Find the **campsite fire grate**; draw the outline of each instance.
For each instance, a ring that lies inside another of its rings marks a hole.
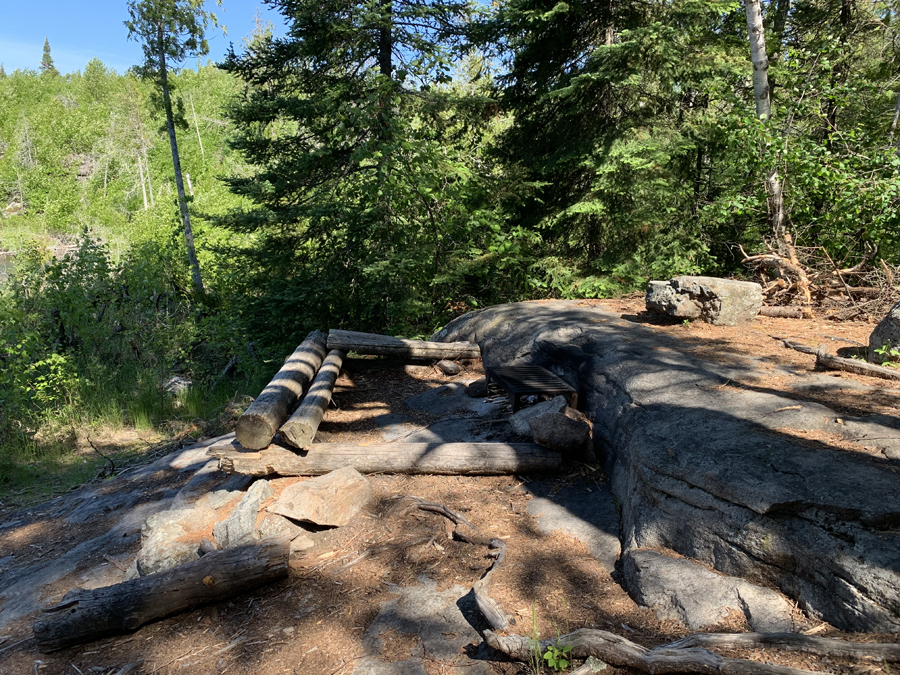
[[[502,367],[486,368],[487,383],[494,381],[509,394],[513,412],[519,409],[522,396],[535,394],[562,395],[568,397],[570,407],[577,408],[577,393],[575,389],[546,369],[538,366],[500,366]]]

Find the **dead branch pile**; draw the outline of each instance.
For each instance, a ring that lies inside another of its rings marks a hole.
[[[854,320],[879,321],[896,302],[900,288],[900,266],[891,265],[877,257],[877,249],[869,248],[859,261],[845,260],[835,261],[823,247],[803,247],[790,244],[779,252],[767,242],[765,252],[751,255],[741,248],[744,263],[754,270],[758,281],[763,287],[765,305],[774,308],[791,308],[808,317],[814,313],[822,318],[844,321]]]

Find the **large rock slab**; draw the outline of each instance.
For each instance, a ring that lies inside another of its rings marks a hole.
[[[199,549],[200,537],[190,537],[189,532],[206,529],[215,522],[217,514],[214,509],[207,507],[194,507],[182,509],[173,509],[152,515],[144,522],[141,532],[141,550],[137,557],[137,568],[142,576],[170,569],[179,565],[199,559]]]
[[[533,417],[529,420],[529,426],[534,442],[544,447],[559,451],[568,457],[575,456],[581,457],[581,452],[590,440],[591,427],[585,416],[573,408],[566,407],[560,412],[549,412],[539,416]]]
[[[880,364],[885,361],[895,361],[900,360],[895,357],[877,354],[876,350],[884,348],[900,350],[900,302],[898,302],[879,323],[870,335],[868,350],[868,360],[873,363]]]
[[[630,550],[623,557],[623,571],[630,590],[638,603],[653,609],[661,620],[678,620],[695,632],[724,620],[733,611],[742,613],[755,632],[790,632],[795,628],[791,606],[783,596],[770,589],[758,586],[739,578],[718,574],[691,560],[673,558],[653,550]]]
[[[900,442],[900,420],[892,416],[852,419],[819,405],[752,387],[721,387],[727,382],[756,381],[760,375],[758,363],[749,359],[729,365],[704,361],[686,351],[679,339],[624,320],[614,314],[564,301],[502,305],[456,318],[433,339],[479,341],[488,364],[532,364],[546,367],[585,393],[586,412],[594,425],[594,450],[603,458],[612,491],[621,509],[623,547],[670,549],[731,575],[783,592],[809,614],[849,631],[900,632],[900,482],[892,461],[825,441],[813,443],[797,438],[793,431],[865,445],[883,453],[894,452]]]
[[[274,492],[268,481],[263,479],[256,481],[248,490],[226,519],[216,523],[213,529],[213,534],[221,549],[230,549],[257,541],[260,537],[257,527],[257,518],[263,501],[271,498]]]
[[[646,305],[648,309],[674,317],[693,320],[697,319],[716,325],[735,325],[752,320],[757,315],[762,304],[762,289],[759,284],[711,277],[691,276],[680,276],[667,281],[649,281],[646,297]]]
[[[373,490],[369,481],[356,470],[351,467],[346,467],[321,476],[291,485],[284,489],[278,500],[269,508],[270,512],[299,521],[312,523],[317,525],[334,527],[346,525],[372,498]]]

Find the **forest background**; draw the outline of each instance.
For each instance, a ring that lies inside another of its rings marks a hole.
[[[679,274],[746,275],[741,247],[751,254],[775,245],[765,180],[776,170],[784,192],[787,229],[796,245],[823,251],[840,267],[876,258],[900,263],[900,156],[897,8],[892,0],[773,0],[762,4],[772,115],[757,118],[745,7],[731,0],[601,1],[503,0],[490,6],[458,0],[276,0],[266,3],[285,16],[286,34],[277,38],[263,22],[220,63],[170,71],[175,119],[202,288],[189,265],[160,90],[145,70],[117,74],[95,58],[79,72],[60,74],[47,44],[39,69],[0,72],[0,246],[6,271],[0,281],[0,479],[7,500],[37,499],[92,477],[106,461],[90,440],[103,430],[136,429],[171,436],[207,433],[260,389],[309,329],[339,327],[409,336],[425,336],[457,314],[494,303],[540,297],[607,297]]]

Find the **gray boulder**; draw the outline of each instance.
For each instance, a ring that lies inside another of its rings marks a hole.
[[[873,363],[880,364],[885,361],[896,361],[900,359],[887,355],[877,354],[875,350],[886,346],[889,350],[894,349],[900,350],[900,303],[898,301],[876,327],[870,336],[868,350],[868,360]]]
[[[241,500],[234,508],[226,519],[216,524],[213,529],[213,535],[222,549],[230,549],[259,540],[259,533],[256,526],[257,517],[262,501],[272,497],[274,492],[267,480],[258,480],[250,488]]]
[[[591,435],[591,425],[585,416],[575,409],[565,406],[562,412],[549,412],[530,418],[528,423],[534,442],[544,447],[561,452],[568,456],[580,455],[590,441]]]
[[[372,498],[373,490],[369,481],[352,467],[345,467],[324,475],[291,485],[284,489],[280,497],[268,510],[273,513],[303,522],[309,522],[317,525],[334,527],[346,525]]]
[[[153,515],[146,519],[141,529],[141,550],[134,565],[141,575],[145,575],[166,570],[191,561],[199,559],[199,538],[195,540],[187,536],[192,531],[200,531],[210,526],[216,519],[216,510],[206,507],[194,507],[192,508],[167,510]]]
[[[482,377],[469,383],[466,387],[466,394],[471,397],[476,398],[482,398],[488,396],[488,387],[486,378]]]
[[[730,611],[742,612],[755,632],[790,632],[793,628],[791,606],[784,597],[775,591],[752,584],[742,579],[718,574],[691,560],[673,558],[656,551],[633,549],[623,554],[623,571],[628,588],[638,603],[653,609],[660,620],[678,620],[692,630],[699,630],[717,623],[727,617]]]
[[[689,276],[680,276],[667,281],[649,281],[646,297],[646,307],[650,310],[678,318],[697,319],[716,325],[735,325],[752,320],[757,315],[762,304],[762,289],[759,284],[711,277]]]
[[[513,414],[510,418],[510,423],[515,433],[521,436],[531,436],[532,432],[529,423],[532,419],[548,413],[560,413],[567,407],[567,401],[562,395],[554,397],[552,400],[538,403],[520,410]]]

